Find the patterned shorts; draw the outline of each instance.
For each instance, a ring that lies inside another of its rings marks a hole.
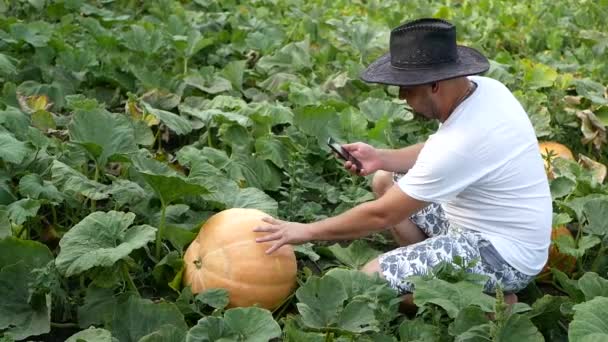
[[[478,232],[462,228],[452,224],[448,221],[440,204],[432,203],[410,217],[411,221],[429,237],[418,243],[398,248],[383,254],[378,258],[382,274],[389,282],[392,287],[398,290],[401,294],[414,292],[413,284],[404,279],[409,276],[429,274],[436,265],[443,261],[452,262],[455,256],[460,256],[466,264],[476,258],[478,262],[467,272],[484,275],[489,277],[484,286],[484,292],[494,294],[498,283],[504,292],[517,292],[527,286],[535,277],[520,272],[508,264],[499,254],[492,244]]]

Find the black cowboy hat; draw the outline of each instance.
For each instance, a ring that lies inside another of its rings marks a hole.
[[[447,21],[439,19],[423,18],[406,23],[392,30],[390,36],[390,52],[380,57],[361,73],[361,78],[367,82],[391,85],[408,86],[420,85],[457,77],[485,73],[489,68],[489,61],[481,53],[474,49],[456,44],[456,29],[454,25]]]

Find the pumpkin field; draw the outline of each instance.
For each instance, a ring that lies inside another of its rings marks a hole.
[[[564,341],[581,342],[608,341],[608,136],[608,0],[353,0],[0,0],[0,342],[19,341],[121,342],[270,341],[380,341]],[[367,84],[358,77],[363,69],[388,50],[390,29],[419,17],[445,18],[456,25],[458,43],[476,48],[491,60],[486,76],[504,82],[526,109],[538,138],[553,199],[553,231],[548,266],[518,295],[519,303],[506,305],[502,291],[493,296],[482,293],[483,283],[466,270],[478,261],[458,259],[438,265],[429,276],[411,278],[417,312],[401,312],[399,294],[382,279],[359,271],[368,261],[397,246],[387,230],[353,241],[317,241],[287,247],[270,256],[263,255],[263,245],[252,243],[255,223],[263,214],[303,224],[331,217],[374,198],[370,177],[350,174],[326,145],[329,136],[342,143],[362,141],[379,148],[399,148],[422,142],[438,128],[438,122],[416,118],[395,87]],[[240,275],[233,279],[222,278],[214,269]]]

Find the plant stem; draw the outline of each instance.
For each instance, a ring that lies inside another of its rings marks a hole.
[[[156,259],[160,261],[161,246],[164,229],[166,212],[166,205],[162,199],[161,201],[161,215],[159,228],[157,233],[156,244]]]
[[[213,144],[211,136],[211,129],[208,125],[207,134],[208,146],[212,148],[214,147]]]
[[[99,174],[100,172],[98,163],[96,161],[95,166],[94,181],[97,182],[99,178]],[[96,211],[96,200],[91,200],[91,211],[94,212]]]
[[[129,289],[134,292],[139,296],[141,296],[140,295],[135,285],[129,272],[128,265],[127,263],[123,261],[122,263],[122,267],[123,277]]]
[[[597,273],[598,273],[600,264],[602,257],[606,257],[605,253],[608,248],[602,242],[599,249],[597,254],[591,266],[591,271]]]
[[[79,328],[79,325],[76,323],[69,323],[71,322],[65,323],[61,323],[51,322],[50,325],[54,328]]]
[[[57,213],[54,205],[51,204],[51,209],[53,220],[53,225],[56,226],[57,226]]]

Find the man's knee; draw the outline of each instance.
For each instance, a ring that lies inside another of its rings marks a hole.
[[[382,275],[380,269],[379,261],[377,257],[369,262],[361,268],[361,271],[369,275],[373,275],[374,273],[378,273],[381,277]]]
[[[380,198],[393,184],[393,173],[381,170],[377,170],[372,179],[372,185],[371,185],[373,193],[375,194],[376,198]]]

